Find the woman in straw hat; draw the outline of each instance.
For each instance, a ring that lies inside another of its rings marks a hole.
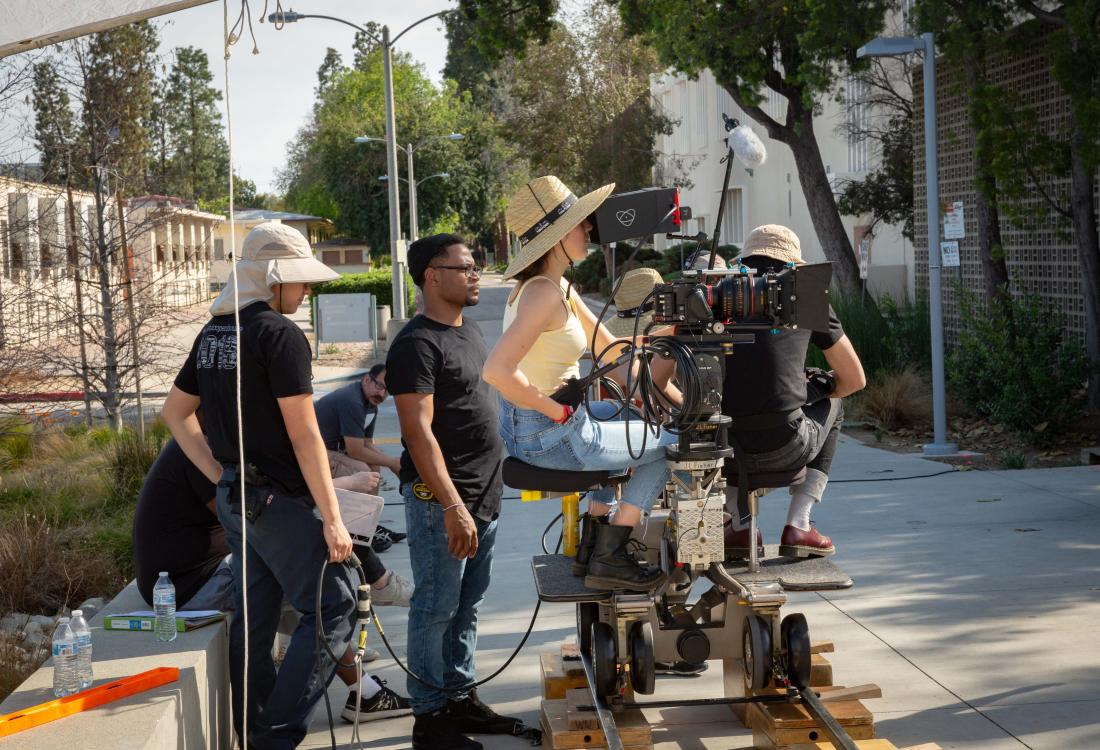
[[[675,440],[666,432],[658,440],[650,436],[641,450],[646,426],[641,420],[630,423],[597,420],[611,418],[621,405],[613,402],[593,402],[577,412],[549,398],[567,379],[580,375],[579,360],[591,340],[601,352],[616,340],[564,281],[563,272],[587,255],[589,216],[611,193],[615,185],[606,185],[578,199],[558,178],[549,175],[528,182],[511,200],[505,216],[519,236],[521,248],[504,273],[505,278],[519,281],[504,311],[504,333],[487,359],[483,377],[503,395],[499,426],[505,446],[512,456],[539,467],[563,470],[634,470],[623,490],[623,501],[613,512],[609,504],[593,501],[584,522],[574,570],[590,588],[652,590],[664,581],[661,572],[638,562],[627,545],[632,531],[660,493],[668,477],[664,448]]]

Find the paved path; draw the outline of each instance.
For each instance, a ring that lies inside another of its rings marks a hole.
[[[867,703],[876,716],[878,734],[901,747],[935,740],[944,748],[992,750],[1100,749],[1100,539],[1100,467],[943,474],[945,465],[875,449],[845,437],[834,465],[834,480],[814,518],[839,546],[836,560],[855,578],[856,587],[844,592],[795,595],[787,610],[806,612],[814,640],[833,640],[837,651],[830,655],[837,684],[879,683],[885,697]],[[511,652],[526,629],[535,600],[528,559],[539,551],[539,534],[559,510],[556,502],[521,503],[508,491],[501,519],[492,584],[481,612],[478,664],[481,677],[495,670]],[[479,691],[497,710],[536,723],[540,690],[538,656],[574,633],[574,611],[565,605],[543,605],[528,646],[507,671]],[[751,738],[725,708],[649,710],[656,748],[685,750],[750,748]],[[706,674],[692,679],[659,678],[657,696],[713,697],[721,694],[721,669],[716,662]],[[364,746],[374,750],[409,748],[411,717],[364,724]],[[470,311],[493,341],[498,336],[505,289],[487,284],[480,305]],[[768,543],[775,543],[785,516],[785,494],[775,493],[762,501],[762,524]],[[404,658],[406,610],[383,608],[383,623],[397,652]],[[329,747],[328,726],[321,706],[303,748]],[[392,660],[372,663],[373,671],[404,693],[404,677]],[[390,491],[382,523],[396,529],[405,528],[400,498]],[[391,401],[381,407],[378,436],[396,438],[399,430]],[[382,556],[389,565],[409,576],[408,545],[400,543]],[[524,748],[526,744],[510,738],[482,738],[487,748]],[[336,717],[338,747],[349,747],[350,726]],[[329,692],[338,711],[347,696],[339,682]],[[383,648],[372,631],[371,645]]]

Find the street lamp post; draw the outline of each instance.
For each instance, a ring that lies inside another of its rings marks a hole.
[[[941,262],[939,239],[938,157],[936,123],[935,52],[934,34],[925,33],[918,37],[880,37],[869,42],[857,51],[857,57],[883,57],[900,56],[919,51],[923,52],[923,80],[924,126],[927,208],[927,230],[933,402],[934,443],[923,445],[923,453],[928,456],[940,456],[955,453],[958,445],[947,441],[947,421],[946,417]]]
[[[418,229],[417,202],[417,192],[419,185],[433,178],[450,178],[449,172],[439,172],[431,175],[425,178],[411,182],[404,178],[398,178],[409,185],[409,207],[410,241],[414,241],[419,238]],[[388,182],[388,176],[384,175],[379,177],[379,181]],[[412,159],[410,154],[409,161],[409,173],[412,174]],[[411,153],[411,145],[408,153]]]
[[[448,10],[430,14],[409,25],[391,40],[388,26],[383,26],[381,39],[366,29],[340,18],[325,15],[296,13],[292,11],[271,13],[267,18],[277,29],[288,23],[293,23],[302,19],[313,18],[333,21],[352,27],[381,45],[383,56],[383,66],[385,97],[385,141],[387,145],[387,173],[392,176],[397,175],[396,137],[392,71],[392,47],[406,32],[426,21],[453,11]],[[395,319],[403,319],[407,316],[405,280],[406,258],[400,247],[400,232],[398,180],[390,179],[388,189],[392,280],[393,314]]]

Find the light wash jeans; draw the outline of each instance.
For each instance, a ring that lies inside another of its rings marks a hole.
[[[431,684],[446,687],[447,691],[430,687],[411,677],[406,680],[414,715],[430,713],[445,706],[448,700],[461,700],[470,693],[469,685],[475,681],[475,654],[477,639],[478,608],[489,585],[497,523],[474,517],[478,535],[478,551],[472,559],[458,560],[449,554],[443,511],[438,502],[418,500],[411,491],[418,478],[401,487],[405,508],[410,558],[415,587],[411,600],[408,621],[408,663],[410,670]]]
[[[632,418],[629,425],[629,448],[627,424],[623,421],[598,421],[591,416],[583,405],[561,426],[538,411],[519,408],[501,398],[500,433],[506,449],[511,456],[537,467],[567,471],[596,470],[624,471],[629,468],[634,470],[631,477],[623,486],[622,501],[647,513],[663,489],[669,477],[666,461],[666,447],[677,443],[677,436],[664,430],[658,439],[651,434],[645,435],[645,447],[642,451],[644,431],[650,429],[643,420]],[[610,419],[619,407],[618,401],[592,401],[588,406],[597,419]],[[606,502],[604,493],[600,493],[593,499]]]

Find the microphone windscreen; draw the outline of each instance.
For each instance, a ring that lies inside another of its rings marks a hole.
[[[748,168],[754,168],[763,164],[766,159],[766,149],[764,144],[748,125],[739,125],[729,133],[728,142],[736,157]]]

